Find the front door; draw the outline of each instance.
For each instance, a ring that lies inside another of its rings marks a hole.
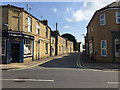
[[[11,61],[12,63],[17,62],[19,62],[20,54],[20,43],[11,43]]]

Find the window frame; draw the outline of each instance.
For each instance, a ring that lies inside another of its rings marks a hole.
[[[40,26],[39,22],[36,22],[36,34],[39,35],[40,33]]]
[[[45,43],[45,54],[48,54],[48,43]]]
[[[101,41],[101,56],[107,56],[107,40],[102,40]],[[103,47],[102,42],[105,41],[105,46],[106,44],[105,48],[102,47],[102,45]],[[106,55],[103,55],[102,50],[105,50],[106,51]]]
[[[105,14],[102,14],[100,16],[100,26],[104,26],[106,23],[106,21]],[[103,15],[104,15],[104,18],[102,20],[101,17]],[[104,21],[103,25],[101,22]]]
[[[24,49],[24,57],[26,57],[33,56],[33,41],[29,39],[24,39],[24,45],[30,46],[30,50],[32,50],[30,53],[31,54],[25,54],[25,46]],[[27,40],[31,42],[28,44],[27,43],[26,44]]]
[[[28,16],[28,27],[30,26],[30,30],[29,31],[29,27],[28,29],[28,32],[32,32],[32,18]],[[29,25],[29,18],[31,20]]]
[[[120,17],[118,17],[118,13],[120,14],[120,12],[117,12],[116,13],[116,24],[120,24],[120,22],[118,22],[118,19],[120,19]]]
[[[45,35],[47,39],[48,37],[48,28],[46,26],[45,31]]]
[[[116,43],[116,38],[115,41],[115,57],[120,57],[118,52],[117,54],[116,52],[116,44],[120,44],[120,43]],[[118,37],[118,39],[119,39],[119,38]]]

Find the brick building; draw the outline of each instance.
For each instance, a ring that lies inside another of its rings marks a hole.
[[[98,61],[99,62],[119,62],[120,60],[120,2],[114,2],[106,6],[101,9],[96,11],[89,23],[87,27],[87,33],[85,39],[86,55],[87,55],[94,60]]]

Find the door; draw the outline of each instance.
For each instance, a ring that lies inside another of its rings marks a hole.
[[[11,61],[12,63],[19,62],[20,54],[20,43],[11,43]]]

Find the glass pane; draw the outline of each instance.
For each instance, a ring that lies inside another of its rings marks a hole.
[[[106,48],[106,42],[104,41],[102,41],[102,48]]]
[[[104,19],[105,17],[105,15],[101,15],[100,18],[100,19]]]
[[[102,55],[106,55],[106,49],[102,49]]]
[[[120,53],[120,44],[116,44],[116,53]]]

